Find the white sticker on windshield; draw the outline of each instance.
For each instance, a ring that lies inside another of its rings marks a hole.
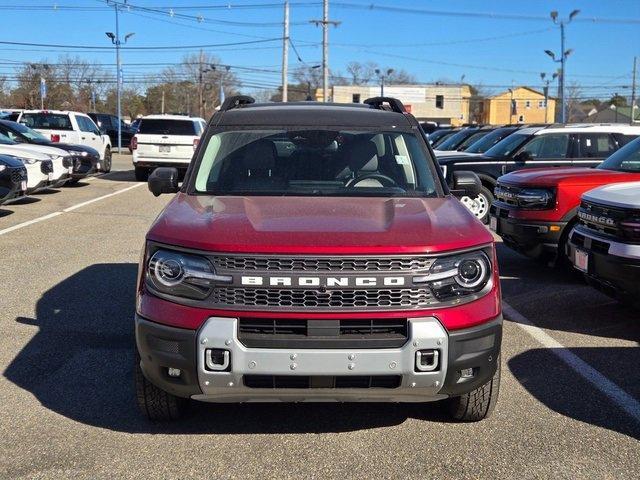
[[[587,138],[586,141],[586,145],[587,147],[591,147],[591,139]]]
[[[410,158],[404,155],[395,155],[395,157],[397,164],[402,165],[410,165]]]

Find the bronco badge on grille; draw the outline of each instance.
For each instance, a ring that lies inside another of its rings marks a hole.
[[[337,288],[352,287],[365,288],[369,287],[373,288],[382,286],[391,287],[405,286],[407,284],[411,284],[411,277],[399,276],[383,276],[379,275],[357,276],[350,275],[340,276],[301,276],[291,275],[289,276],[241,276],[240,281],[241,285],[246,286],[292,287],[308,288]]]

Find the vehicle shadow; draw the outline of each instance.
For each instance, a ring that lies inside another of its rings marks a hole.
[[[0,218],[2,218],[10,215],[14,213],[14,211],[12,210],[8,210],[0,208]]]
[[[568,267],[564,268],[553,268],[543,265],[509,250],[503,246],[499,246],[498,251],[503,299],[539,327],[568,332],[632,341],[640,345],[640,311],[624,305],[608,297],[587,285],[580,273]]]
[[[98,178],[102,180],[119,181],[123,181],[134,182],[136,181],[135,176],[134,170],[120,170],[116,171],[112,171],[108,173],[100,174]]]
[[[4,206],[6,207],[10,205],[12,206],[15,205],[26,205],[39,202],[43,200],[42,199],[37,197],[31,196],[34,194],[30,194],[30,196],[22,197],[16,200],[12,200]]]
[[[554,349],[540,349],[527,350],[507,361],[510,370],[523,387],[539,401],[552,410],[573,419],[627,435],[635,439],[640,439],[640,422],[634,422],[631,416],[615,405],[606,396],[573,370],[560,361]],[[640,349],[633,347],[606,347],[604,348],[571,348],[571,352],[581,358],[589,358],[588,363],[606,377],[612,379],[628,394],[636,399],[640,398],[640,386],[637,382],[637,367],[640,363]],[[627,380],[620,381],[620,369]]]
[[[16,318],[17,322],[37,326],[38,332],[16,356],[4,372],[5,378],[31,393],[47,408],[76,421],[103,428],[128,432],[185,433],[228,433],[341,432],[400,424],[410,417],[429,421],[444,422],[449,421],[438,405],[376,404],[248,404],[236,405],[196,404],[185,421],[168,424],[154,424],[142,417],[135,404],[133,385],[134,340],[133,329],[134,298],[137,264],[93,264],[64,280],[46,292],[37,302],[35,318]]]

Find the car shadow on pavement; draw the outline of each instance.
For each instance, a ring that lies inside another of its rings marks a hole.
[[[2,208],[0,208],[0,218],[2,218],[10,215],[14,213],[14,211],[13,210],[9,210]]]
[[[133,169],[129,170],[124,170],[112,171],[108,173],[101,174],[97,177],[103,180],[117,181],[121,181],[136,182],[135,174]]]
[[[10,206],[17,205],[26,205],[34,203],[41,202],[42,200],[43,199],[37,197],[31,196],[27,196],[17,199],[18,200],[13,200],[9,203],[5,205],[5,208]]]
[[[439,422],[449,421],[440,407],[434,404],[251,404],[230,405],[214,404],[195,404],[185,420],[168,424],[153,424],[140,415],[134,400],[133,377],[134,348],[133,321],[137,264],[120,263],[92,265],[67,278],[43,294],[36,304],[36,318],[17,318],[16,322],[36,326],[38,331],[16,356],[3,373],[6,378],[35,396],[44,407],[79,422],[116,431],[187,434],[223,433],[227,434],[303,432],[340,432],[396,425],[410,418]]]
[[[640,423],[622,410],[594,386],[560,360],[553,349],[540,349],[528,350],[512,358],[507,362],[510,370],[523,387],[535,398],[547,407],[569,418],[626,435],[640,440]],[[640,349],[635,347],[571,348],[572,353],[583,359],[588,358],[588,363],[606,377],[624,389],[626,393],[637,400],[640,396],[640,386],[637,381],[638,365],[640,365]]]

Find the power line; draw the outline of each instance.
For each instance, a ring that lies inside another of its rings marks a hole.
[[[122,47],[123,50],[160,50],[193,49],[198,49],[230,46],[245,45],[272,42],[275,41],[282,41],[281,37],[268,39],[214,44],[171,46],[144,46]],[[8,45],[23,46],[45,47],[50,48],[65,48],[89,50],[105,50],[112,51],[113,47],[103,46],[71,45],[35,43],[6,41],[0,41],[0,44]]]
[[[539,21],[549,21],[549,16],[534,15],[512,14],[488,12],[461,12],[423,9],[385,5],[373,4],[361,4],[345,2],[336,2],[332,4],[339,8],[365,10],[376,10],[388,12],[418,15],[456,17],[464,17],[477,19],[480,18],[496,20]],[[575,21],[594,23],[637,24],[640,24],[640,19],[632,18],[583,17]]]

